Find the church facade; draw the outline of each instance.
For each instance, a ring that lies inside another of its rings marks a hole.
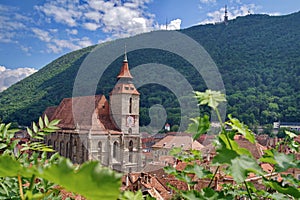
[[[59,130],[47,136],[45,139],[46,144],[53,147],[61,155],[71,159],[73,163],[82,163],[88,160],[97,160],[103,165],[120,172],[135,172],[140,171],[142,167],[141,148],[141,139],[139,131],[139,105],[140,95],[132,82],[132,77],[129,70],[127,57],[125,52],[124,61],[117,79],[117,83],[111,92],[108,101],[104,95],[86,96],[63,99],[57,107],[48,107],[44,113],[51,120],[56,119],[60,119]],[[80,119],[76,118],[72,109],[76,108],[76,112],[80,114]],[[90,102],[94,103],[93,109],[85,109]]]

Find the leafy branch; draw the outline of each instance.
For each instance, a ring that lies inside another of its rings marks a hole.
[[[0,178],[1,182],[0,187],[0,199],[6,199],[12,196],[23,200],[28,199],[61,199],[60,195],[57,191],[58,186],[70,191],[84,196],[89,199],[117,199],[120,192],[121,175],[107,168],[103,167],[96,161],[90,161],[78,166],[72,164],[70,160],[61,156],[57,153],[53,154],[49,159],[46,153],[55,151],[49,146],[45,145],[42,141],[46,135],[50,134],[58,130],[58,120],[49,121],[46,115],[43,120],[40,116],[38,123],[32,122],[32,128],[27,128],[27,132],[32,139],[27,143],[22,145],[22,148],[16,152],[17,145],[20,140],[14,140],[14,135],[19,130],[13,129],[9,129],[10,125],[0,124],[0,144],[2,153],[0,155]]]
[[[299,185],[299,180],[286,176],[282,175],[283,181],[290,184],[285,186],[274,180],[266,178],[268,176],[283,172],[291,168],[299,168],[299,163],[293,154],[287,154],[280,152],[276,149],[265,150],[262,158],[256,160],[248,149],[241,148],[235,140],[235,135],[241,135],[252,144],[256,143],[254,135],[250,129],[236,118],[228,114],[228,121],[222,122],[218,107],[219,104],[226,101],[225,95],[214,91],[208,90],[204,92],[195,92],[195,95],[200,105],[207,105],[215,111],[218,117],[221,128],[220,132],[216,136],[215,142],[216,152],[211,164],[216,166],[214,173],[203,173],[202,179],[207,178],[211,178],[208,186],[203,188],[199,191],[192,190],[184,191],[178,191],[179,194],[186,199],[205,198],[218,199],[238,197],[240,198],[248,196],[249,199],[265,198],[272,199],[292,198],[299,199],[300,193],[298,189]],[[210,124],[208,116],[193,118],[192,122],[189,126],[187,131],[193,134],[193,140],[197,139],[203,134],[207,133],[210,127]],[[223,184],[224,190],[220,191],[215,191],[210,188],[219,170],[222,170],[222,174],[231,176],[236,184]],[[279,147],[287,147],[294,152],[298,152],[299,148],[299,144],[292,139],[297,136],[290,132],[286,132],[287,137],[283,141],[279,143]],[[189,180],[179,178],[189,174],[196,174],[195,171],[188,170],[179,171],[167,166],[166,172],[173,175],[179,180],[189,183]],[[259,190],[250,182],[248,178],[250,174],[255,174],[257,178],[263,179],[262,184],[272,190]],[[270,163],[274,168],[270,175],[266,174],[260,166],[260,163]],[[186,163],[183,155],[188,153],[177,152],[176,158]],[[187,164],[196,165],[196,162]],[[190,162],[193,158],[189,158]],[[199,158],[194,158],[195,161]],[[190,153],[191,157],[194,155]]]

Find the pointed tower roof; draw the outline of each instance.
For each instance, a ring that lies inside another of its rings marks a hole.
[[[125,52],[124,57],[123,64],[120,71],[119,75],[117,77],[118,79],[122,78],[126,78],[131,79],[133,78],[131,74],[130,73],[128,65],[127,55],[126,50],[126,45],[125,47]]]

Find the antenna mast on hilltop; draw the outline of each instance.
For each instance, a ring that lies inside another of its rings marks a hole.
[[[224,22],[226,26],[228,23],[228,18],[227,5],[225,5],[225,9]]]
[[[165,25],[167,31],[168,29],[168,18],[166,18],[166,24]]]

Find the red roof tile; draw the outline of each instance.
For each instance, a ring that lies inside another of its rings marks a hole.
[[[128,78],[132,79],[133,78],[131,74],[130,73],[128,65],[128,61],[126,59],[125,61],[124,59],[123,64],[120,71],[119,75],[117,77],[118,79],[123,78]]]
[[[193,141],[191,135],[168,135],[152,146],[154,148],[163,148],[170,149],[176,147],[182,147],[184,151],[185,150],[189,150],[193,149],[200,150],[205,147],[202,145],[197,141]]]
[[[49,115],[49,120],[57,119],[61,120],[58,126],[63,129],[85,129],[106,130],[115,130],[111,133],[119,133],[120,131],[116,127],[112,121],[110,115],[109,104],[104,95],[97,95],[95,96],[86,96],[70,98],[66,98],[62,100],[60,104],[56,108],[50,107],[46,109],[45,114]]]

